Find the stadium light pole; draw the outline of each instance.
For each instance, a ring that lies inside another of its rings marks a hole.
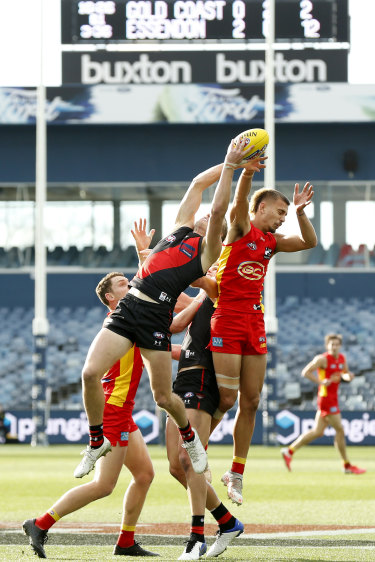
[[[44,238],[44,210],[46,198],[47,164],[46,94],[46,88],[44,84],[44,69],[43,36],[44,28],[43,21],[44,9],[44,0],[40,0],[40,23],[41,27],[40,38],[40,59],[39,82],[37,88],[36,128],[36,186],[35,219],[35,312],[32,327],[34,342],[33,369],[32,404],[33,432],[31,442],[31,446],[48,445],[46,430],[48,414],[47,402],[46,357],[47,339],[49,327],[46,311],[46,250]]]
[[[276,286],[275,263],[274,259],[270,260],[264,286],[265,324],[267,336],[267,347],[268,351],[267,366],[267,376],[266,389],[263,408],[263,444],[270,444],[270,429],[273,424],[269,412],[270,400],[275,397],[276,389],[276,348],[278,324],[276,314]],[[275,91],[274,64],[275,60],[274,53],[275,31],[275,0],[268,0],[268,25],[266,25],[265,76],[265,128],[269,134],[269,145],[267,151],[268,156],[267,165],[265,169],[265,183],[266,187],[275,189],[275,120],[274,111]]]

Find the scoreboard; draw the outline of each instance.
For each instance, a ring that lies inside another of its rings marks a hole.
[[[61,0],[62,44],[116,43],[160,41],[225,41],[238,42],[252,40],[265,41],[269,17],[269,0]],[[277,41],[330,42],[349,42],[348,0],[276,0],[275,17],[275,36]]]

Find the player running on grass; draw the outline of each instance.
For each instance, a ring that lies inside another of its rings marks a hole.
[[[243,159],[251,148],[244,152],[245,139],[241,139],[235,146],[233,140],[229,145],[224,163],[216,166],[198,175],[192,182],[179,207],[174,230],[156,245],[131,283],[131,289],[94,340],[89,350],[82,374],[84,404],[89,423],[90,445],[75,472],[75,477],[81,477],[90,472],[97,459],[110,450],[110,442],[104,437],[102,428],[104,397],[100,381],[105,372],[136,343],[139,348],[148,373],[155,402],[161,408],[166,410],[176,423],[196,472],[204,472],[207,464],[206,453],[187,417],[183,402],[171,391],[172,373],[170,334],[169,328],[176,301],[180,293],[195,280],[202,277],[219,255],[221,247],[221,233],[225,216],[229,203],[234,169],[240,166]],[[219,179],[211,207],[211,214],[195,222],[195,215],[201,203],[203,191]]]
[[[302,371],[301,375],[318,385],[317,411],[314,428],[301,435],[288,447],[280,449],[287,468],[291,472],[291,463],[295,452],[303,446],[324,435],[325,427],[332,426],[335,430],[335,445],[343,461],[343,472],[347,474],[362,474],[367,471],[352,465],[347,458],[345,435],[338,402],[338,391],[341,380],[351,382],[354,378],[354,374],[349,371],[345,356],[340,351],[342,340],[342,335],[332,333],[325,336],[325,342],[326,352],[315,357]]]
[[[275,233],[285,220],[288,212],[289,200],[277,190],[264,188],[255,192],[249,205],[249,197],[254,171],[245,166],[237,185],[230,213],[230,223],[227,237],[220,256],[217,277],[219,293],[214,314],[211,321],[211,347],[220,395],[219,407],[214,416],[216,425],[239,398],[233,433],[234,449],[231,469],[223,475],[222,480],[227,487],[228,497],[237,504],[242,505],[242,483],[245,465],[254,429],[255,419],[266,370],[267,348],[261,293],[269,261],[277,252],[294,252],[314,247],[317,242],[315,231],[304,210],[313,197],[312,185],[306,183],[301,193],[296,183],[293,201],[296,209],[300,230],[298,235],[284,235]]]

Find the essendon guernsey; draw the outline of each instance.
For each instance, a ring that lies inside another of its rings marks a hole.
[[[204,275],[201,263],[201,253],[202,237],[188,227],[181,227],[160,241],[155,247],[147,258],[143,265],[131,281],[130,285],[138,289],[155,300],[174,306],[179,295],[185,289],[195,280]]]

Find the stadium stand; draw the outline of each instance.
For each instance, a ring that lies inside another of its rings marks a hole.
[[[365,410],[375,408],[375,399],[372,391],[375,372],[375,298],[328,299],[320,298],[315,300],[290,296],[277,301],[277,312],[279,323],[277,350],[278,359],[276,377],[278,406],[307,410],[315,408],[316,389],[311,382],[300,377],[301,369],[317,354],[323,351],[325,333],[333,331],[341,333],[344,339],[344,349],[350,368],[358,376],[351,385],[341,384],[341,408],[348,410]],[[102,324],[105,312],[102,306],[88,308],[81,306],[76,308],[47,308],[50,325],[47,355],[47,375],[52,397],[51,408],[61,409],[82,408],[80,374],[89,345]],[[31,409],[31,390],[33,374],[32,358],[33,342],[31,326],[34,313],[33,309],[1,307],[0,312],[3,318],[13,318],[6,331],[0,332],[0,403],[7,409]],[[154,407],[147,374],[143,373],[136,401],[137,409]],[[173,336],[173,343],[182,343],[183,334]],[[174,362],[174,377],[178,364]]]
[[[67,267],[71,266],[97,268],[133,268],[138,266],[138,259],[135,247],[131,245],[125,248],[115,247],[110,250],[103,246],[96,248],[89,246],[79,249],[75,246],[71,246],[67,249],[57,246],[47,251],[47,266]],[[308,265],[320,265],[349,268],[375,266],[375,249],[371,250],[363,244],[355,251],[350,244],[345,244],[340,247],[337,243],[333,243],[327,250],[319,243],[315,247],[309,251],[306,263]],[[34,247],[20,248],[14,247],[8,248],[0,247],[0,268],[8,269],[35,265],[35,254]],[[283,258],[282,264],[292,263],[293,255],[286,254]]]

